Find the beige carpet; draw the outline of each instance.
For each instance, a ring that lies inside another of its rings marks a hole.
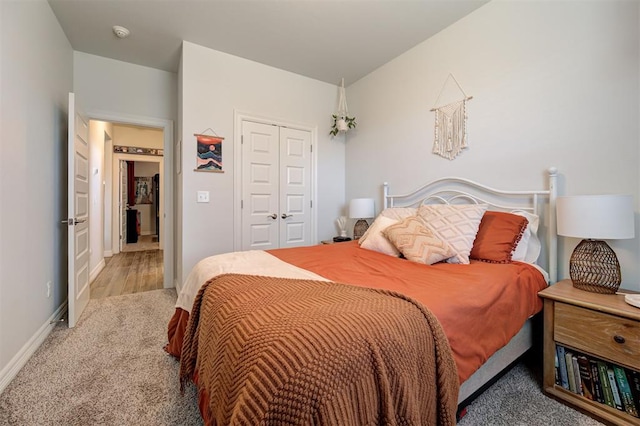
[[[161,349],[166,342],[166,326],[173,311],[176,298],[175,290],[169,289],[91,300],[76,329],[68,329],[66,324],[59,324],[0,397],[0,425],[202,425],[193,389],[187,389],[184,396],[180,395],[178,375],[179,364]]]
[[[166,326],[173,311],[176,298],[175,290],[156,290],[148,292],[91,300],[77,327],[70,330],[63,324],[59,324],[0,397],[0,425],[38,426],[43,425],[172,425],[189,426],[202,424],[196,404],[196,397],[193,386],[188,387],[183,397],[179,392],[178,363],[163,351],[162,347],[166,341]],[[459,426],[494,425],[564,425],[591,426],[599,423],[543,395],[540,389],[539,376],[521,362],[476,400],[468,409],[468,414],[460,421]]]

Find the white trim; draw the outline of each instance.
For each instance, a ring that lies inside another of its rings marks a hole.
[[[242,223],[241,219],[242,181],[242,162],[241,153],[242,121],[248,121],[291,128],[310,132],[312,149],[311,158],[311,201],[312,205],[311,212],[311,243],[317,242],[317,213],[318,209],[317,184],[317,163],[319,146],[317,137],[318,131],[317,126],[285,120],[239,110],[234,110],[234,171],[233,175],[234,185],[233,210],[234,226],[233,231],[234,251],[240,251],[242,248],[241,233],[241,227]]]
[[[113,255],[113,251],[111,250],[105,250],[103,255],[104,255],[105,259],[107,257],[112,257]]]
[[[178,280],[174,280],[174,286],[176,289],[177,294],[180,294],[182,286]]]
[[[89,283],[91,284],[102,270],[103,270],[106,265],[105,259],[103,258],[90,273],[89,279]]]
[[[24,345],[0,372],[0,392],[1,394],[44,341],[51,332],[60,318],[61,318],[67,310],[67,300],[65,300],[48,319]]]
[[[157,118],[140,116],[108,111],[95,110],[86,112],[87,116],[92,119],[111,122],[117,124],[125,124],[159,128],[163,129],[163,136],[164,140],[163,147],[163,174],[164,182],[163,186],[164,196],[163,211],[164,209],[164,223],[161,227],[161,241],[163,242],[164,288],[170,288],[174,287],[174,213],[174,163],[173,159],[174,147],[174,124],[172,120]],[[115,179],[114,175],[111,180]]]

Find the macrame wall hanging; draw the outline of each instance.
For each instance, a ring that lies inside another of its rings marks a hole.
[[[474,97],[466,95],[466,93],[451,72],[446,79],[435,103],[437,105],[449,79],[453,80],[464,97],[460,100],[449,103],[442,106],[435,106],[430,111],[435,112],[434,140],[433,153],[448,159],[453,160],[463,149],[468,148],[466,120],[467,122],[466,102]]]

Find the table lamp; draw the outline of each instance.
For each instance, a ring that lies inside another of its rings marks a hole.
[[[583,239],[574,250],[571,256],[569,266],[571,279],[574,287],[584,290],[598,293],[611,294],[615,293],[619,288],[621,281],[620,265],[614,252],[603,239],[627,239],[634,238],[634,213],[632,197],[628,195],[585,195],[583,196],[574,196],[558,197],[556,206],[558,235]]]
[[[358,239],[365,233],[369,226],[365,218],[373,218],[375,215],[375,210],[374,199],[368,198],[358,198],[350,200],[349,211],[349,217],[353,219],[358,219],[354,227],[354,239]]]

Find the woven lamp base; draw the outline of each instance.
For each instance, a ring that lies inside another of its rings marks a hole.
[[[621,275],[619,262],[613,250],[604,241],[596,240],[582,240],[573,252],[570,261],[570,275],[574,287],[583,290],[605,294],[615,294],[619,287],[621,282]]]
[[[355,223],[354,230],[354,240],[356,240],[363,236],[369,226],[366,220],[362,219],[360,219]]]

